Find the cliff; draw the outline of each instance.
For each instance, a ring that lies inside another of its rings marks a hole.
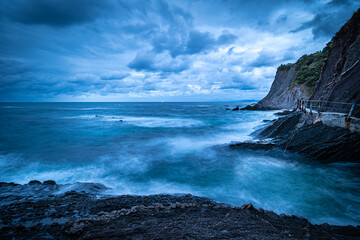
[[[300,98],[316,100],[349,103],[360,103],[360,9],[358,9],[351,18],[336,34],[323,50],[309,55],[304,55],[294,64],[281,65],[278,69],[275,78],[268,95],[254,106],[249,106],[243,109],[263,109],[261,110],[273,109],[294,108],[296,105],[296,100]],[[337,108],[344,108],[349,106],[337,106]]]
[[[333,38],[331,42],[331,49],[322,69],[322,72],[310,99],[332,101],[336,102],[359,103],[360,101],[360,24],[360,8],[353,16],[340,30]]]
[[[297,72],[295,63],[288,69],[281,70],[283,69],[278,70],[276,74],[275,79],[267,96],[260,101],[257,105],[260,108],[265,109],[279,109],[286,108],[290,109],[296,107],[296,100],[299,98],[308,98],[308,94],[309,90],[303,85],[296,84],[292,84],[295,78]]]

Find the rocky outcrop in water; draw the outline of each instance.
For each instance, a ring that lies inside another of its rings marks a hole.
[[[76,190],[60,193],[56,191],[65,190],[64,185],[59,185],[53,182],[34,183],[22,185],[11,183],[0,183],[0,239],[358,239],[360,235],[360,227],[346,226],[335,226],[326,224],[318,225],[313,225],[303,218],[294,216],[280,215],[273,212],[254,208],[250,203],[239,207],[216,203],[206,198],[189,195],[114,196],[108,197],[99,195],[98,188],[105,188],[100,184],[87,184],[86,191]]]
[[[260,140],[253,142],[247,142],[232,144],[231,147],[235,149],[271,150],[272,149],[277,148],[300,153],[312,159],[322,162],[360,162],[360,135],[356,133],[353,133],[343,128],[327,126],[319,121],[317,121],[315,116],[296,111],[278,119],[263,129],[258,130],[255,134]],[[271,142],[264,140],[271,138]]]
[[[278,68],[274,81],[268,94],[254,106],[249,106],[242,109],[244,110],[290,109],[296,107],[297,100],[301,98],[306,99],[346,103],[360,103],[360,85],[359,81],[360,77],[360,8],[352,17],[336,34],[323,50],[309,55],[302,56],[296,63],[292,64],[282,65]],[[343,105],[335,106],[337,110],[347,109],[348,111],[349,106]],[[323,107],[327,107],[326,103]]]

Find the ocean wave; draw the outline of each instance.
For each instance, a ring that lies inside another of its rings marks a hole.
[[[114,109],[116,108],[112,108],[96,107],[83,107],[81,108],[57,108],[57,110],[66,110],[81,111],[96,110],[101,110]]]
[[[121,121],[125,124],[130,125],[141,127],[157,128],[161,127],[166,128],[193,127],[197,127],[205,124],[201,121],[196,119],[178,118],[154,117],[144,117],[146,116],[138,117],[131,116],[109,115],[82,115],[80,116],[66,117],[69,118],[90,119],[94,119],[102,121],[117,122]]]
[[[26,107],[14,106],[1,106],[0,108],[11,109],[17,108],[15,109],[20,108],[24,108]]]

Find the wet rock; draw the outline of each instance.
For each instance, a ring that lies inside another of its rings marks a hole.
[[[292,239],[305,239],[305,233],[308,239],[325,239],[331,236],[335,239],[358,239],[360,235],[360,228],[351,226],[313,225],[305,219],[284,215],[280,216],[273,212],[261,209],[257,210],[251,203],[238,207],[234,207],[224,204],[220,204],[206,198],[189,195],[166,195],[134,196],[128,195],[100,198],[95,195],[84,192],[70,191],[64,194],[55,195],[50,198],[46,197],[37,200],[8,203],[4,199],[0,199],[0,239],[152,239]],[[13,194],[17,194],[17,189],[24,185],[15,185],[2,183],[8,191],[13,188]],[[45,196],[48,188],[44,188],[37,193],[41,196]],[[19,197],[24,197],[19,190]]]
[[[36,180],[32,180],[30,181],[29,181],[28,185],[41,185],[42,183],[40,181]]]
[[[44,181],[43,184],[44,185],[52,185],[52,186],[56,185],[56,182],[52,180],[46,180],[48,181]]]
[[[233,111],[239,111],[240,110],[238,106],[236,106],[236,107],[231,110]]]
[[[240,207],[240,209],[243,209],[241,210],[246,209],[253,210],[254,208],[252,204],[251,203],[247,203],[249,204],[246,204]]]
[[[290,115],[288,114],[295,112],[291,110],[286,110],[284,111],[275,113],[274,115],[277,116],[281,116]]]
[[[226,108],[226,110],[232,110],[230,108]]]
[[[247,110],[258,111],[273,110],[279,110],[277,109],[276,109],[268,107],[264,107],[258,104],[254,104],[256,105],[247,105],[247,106],[240,109],[241,110]]]
[[[244,142],[232,144],[228,145],[233,149],[243,149],[260,150],[270,150],[275,148],[279,146],[275,145],[277,144],[265,142],[259,141],[256,141],[252,142]]]
[[[270,150],[276,148],[280,148],[291,151],[300,153],[318,161],[329,163],[330,162],[360,162],[360,135],[339,127],[330,127],[320,122],[314,123],[309,123],[306,115],[301,112],[294,112],[276,120],[270,125],[262,129],[256,131],[253,135],[257,136],[261,140],[253,142],[246,142],[231,144],[230,147],[234,149]],[[269,138],[273,140],[270,142],[264,140]]]

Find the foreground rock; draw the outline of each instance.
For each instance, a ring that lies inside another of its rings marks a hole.
[[[305,219],[294,216],[278,215],[273,212],[255,208],[250,204],[239,207],[216,203],[209,199],[190,195],[181,195],[177,196],[167,195],[102,197],[87,191],[82,192],[72,191],[56,195],[49,194],[52,190],[61,189],[63,185],[45,183],[20,185],[11,183],[0,183],[0,190],[2,194],[0,204],[0,239],[232,239],[325,239],[358,239],[360,235],[360,227],[347,226],[313,225]],[[20,192],[25,189],[39,193],[44,190],[43,194],[30,199]],[[12,203],[7,202],[8,198],[18,199]],[[11,194],[4,194],[10,190]]]
[[[270,150],[275,148],[279,148],[303,154],[313,159],[323,162],[360,162],[360,135],[339,127],[331,127],[319,122],[314,121],[315,117],[301,113],[303,112],[294,112],[276,120],[268,126],[255,133],[260,139],[260,141],[239,143],[230,145],[233,148],[237,148],[258,150]],[[271,138],[271,142],[264,140]]]

